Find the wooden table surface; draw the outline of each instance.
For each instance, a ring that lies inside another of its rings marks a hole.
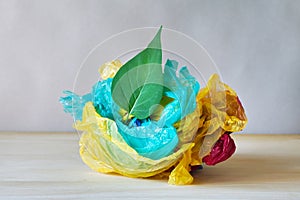
[[[195,179],[193,185],[183,186],[168,185],[166,180],[142,179],[135,179],[114,175],[109,175],[97,173],[88,168],[80,159],[78,143],[79,137],[76,133],[9,133],[1,132],[0,137],[0,199],[118,199],[218,199],[300,199],[300,134],[296,135],[252,135],[234,134],[237,150],[233,157],[225,162],[213,167],[205,166],[203,170],[194,174]]]

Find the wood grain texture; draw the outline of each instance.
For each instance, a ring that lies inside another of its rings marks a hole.
[[[237,151],[234,156],[225,162],[213,167],[205,166],[203,170],[192,173],[195,178],[193,185],[185,186],[176,186],[168,185],[166,180],[144,179],[135,179],[114,175],[96,173],[83,164],[79,156],[78,149],[79,136],[75,133],[8,133],[2,132],[0,136],[0,199],[129,199],[245,199],[300,199],[300,135],[245,135],[237,134],[233,135],[237,146]]]

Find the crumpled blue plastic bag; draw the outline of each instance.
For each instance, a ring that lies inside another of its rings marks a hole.
[[[196,96],[200,88],[200,84],[198,82],[189,72],[186,66],[182,67],[179,72],[179,77],[177,77],[176,73],[178,66],[178,62],[174,60],[170,60],[168,59],[165,65],[164,72],[164,77],[165,95],[174,99],[174,101],[168,104],[163,111],[159,123],[168,125],[168,126],[172,125],[194,111],[196,107]]]
[[[161,127],[154,121],[143,121],[137,126],[127,125],[123,123],[118,116],[115,120],[119,131],[126,143],[137,151],[141,155],[148,158],[155,160],[162,158],[171,154],[174,150],[178,143],[178,138],[176,129],[172,126],[166,127]],[[133,121],[136,120],[134,117]]]
[[[68,113],[72,115],[75,121],[77,120],[81,120],[82,118],[82,114],[83,108],[87,102],[92,101],[92,95],[89,93],[83,96],[80,96],[70,91],[65,90],[63,92],[66,96],[60,98],[59,100],[61,104],[62,104],[64,108],[64,112]]]
[[[110,118],[108,119],[113,119],[112,109],[112,105],[113,101],[111,95],[111,86],[112,80],[113,79],[109,78],[107,79],[102,81],[98,81],[92,88],[92,92],[87,94],[83,96],[80,96],[70,91],[66,91],[62,92],[67,96],[60,98],[60,101],[63,106],[66,113],[69,113],[74,117],[75,121],[78,120],[82,120],[82,114],[83,108],[87,102],[92,101],[97,112],[103,117]]]
[[[175,123],[194,111],[196,107],[196,95],[199,89],[199,84],[189,72],[186,67],[181,68],[179,72],[179,78],[176,74],[178,62],[171,60],[167,60],[164,71],[164,83],[166,87],[164,94],[174,99],[171,103],[167,104],[162,113],[162,115],[159,121],[153,121],[150,119],[145,119],[141,120],[134,118],[128,119],[128,121],[124,121],[123,117],[120,113],[120,109],[113,101],[111,94],[111,87],[112,79],[110,78],[96,83],[92,88],[92,92],[81,97],[69,91],[63,92],[68,95],[60,99],[65,109],[65,111],[72,114],[76,120],[81,120],[83,107],[88,101],[92,101],[96,111],[102,116],[113,120],[117,123],[118,130],[126,142],[142,156],[155,160],[162,158],[171,154],[178,144],[179,138],[178,140],[177,132],[173,125]]]
[[[92,92],[93,100],[92,99],[95,108],[98,113],[103,117],[105,117],[113,120],[114,119],[112,111],[112,106],[114,102],[113,102],[111,94],[111,90],[112,78],[108,78],[108,79],[101,81],[100,81],[93,86]]]
[[[167,60],[164,70],[164,85],[166,88],[164,95],[168,96],[174,99],[171,103],[167,104],[162,113],[162,116],[158,122],[154,121],[140,120],[133,118],[129,126],[124,124],[120,115],[119,117],[117,112],[114,113],[119,132],[127,143],[136,150],[139,154],[152,159],[158,159],[171,154],[178,144],[178,139],[177,132],[173,125],[175,123],[194,111],[196,108],[196,96],[199,90],[200,86],[196,79],[192,76],[190,74],[186,67],[181,68],[179,72],[179,78],[176,74],[178,62],[171,60]],[[135,126],[132,122],[140,124]],[[118,110],[117,108],[112,110]]]

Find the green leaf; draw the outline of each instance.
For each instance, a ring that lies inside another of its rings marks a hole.
[[[130,114],[134,115],[137,119],[143,119],[149,117],[154,109],[152,108],[159,104],[162,97],[163,91],[163,80],[162,65],[161,34],[162,26],[159,30],[154,38],[150,43],[147,48],[142,51],[122,66],[115,76],[112,83],[112,96],[115,103],[125,110]]]

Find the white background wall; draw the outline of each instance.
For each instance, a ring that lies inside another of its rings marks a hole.
[[[243,131],[250,133],[300,133],[300,111],[299,107],[300,93],[299,79],[300,75],[300,1],[280,0],[267,0],[192,1],[186,0],[178,1],[150,1],[146,0],[100,1],[37,1],[30,0],[18,1],[0,0],[0,131],[72,131],[72,118],[64,113],[58,99],[63,89],[71,89],[77,71],[81,62],[92,48],[97,44],[112,35],[131,28],[163,25],[168,28],[174,29],[189,35],[203,45],[208,51],[219,67],[223,80],[236,90],[246,110],[249,120],[248,127]]]

